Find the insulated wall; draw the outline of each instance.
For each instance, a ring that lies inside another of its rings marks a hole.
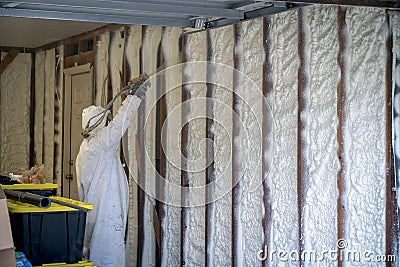
[[[353,7],[323,6],[317,5],[234,25],[202,32],[186,34],[184,40],[184,62],[208,61],[225,64],[227,73],[214,66],[183,66],[183,100],[189,104],[182,108],[182,118],[191,122],[187,125],[176,123],[182,130],[180,144],[183,158],[190,158],[182,173],[182,203],[188,204],[180,213],[170,213],[169,221],[181,222],[181,233],[176,233],[180,225],[168,224],[161,230],[181,236],[180,265],[235,266],[367,266],[384,266],[383,255],[389,263],[395,259],[389,255],[397,253],[397,209],[392,207],[395,196],[392,192],[394,181],[392,159],[391,108],[392,94],[392,45],[395,51],[398,41],[395,14],[390,22],[388,13],[384,9]],[[208,200],[222,188],[229,188],[229,192],[213,202],[198,206],[190,206],[192,195],[201,185],[206,185],[204,198]],[[205,144],[204,159],[194,165],[198,167],[206,162],[206,173],[193,168],[193,157],[202,159],[202,138]],[[206,83],[184,84],[197,76],[205,77]],[[176,254],[161,258],[162,266],[168,266]],[[328,254],[325,250],[335,250],[337,257]],[[170,244],[170,233],[163,242]],[[229,112],[225,112],[221,105],[229,106]],[[230,65],[239,71],[230,73]],[[398,76],[396,64],[393,76]],[[191,121],[195,113],[198,119]]]
[[[180,184],[181,175],[179,166],[180,158],[180,147],[176,145],[179,139],[180,128],[175,126],[181,124],[181,118],[182,116],[180,103],[182,98],[182,67],[172,67],[181,62],[180,42],[181,30],[174,28],[167,28],[163,30],[162,41],[162,55],[166,68],[163,86],[160,93],[165,93],[165,98],[164,103],[166,106],[165,115],[166,117],[162,126],[161,136],[162,140],[160,149],[164,149],[164,162],[162,161],[166,172],[162,173],[168,183],[164,188],[163,193],[164,199],[180,199],[181,195],[179,191],[174,190],[175,186]],[[161,234],[160,261],[164,262],[169,266],[177,266],[180,262],[180,237],[179,233],[181,228],[181,220],[178,219],[181,213],[181,208],[166,203],[161,208],[159,215],[161,223]]]
[[[344,48],[347,52],[347,61],[345,67],[342,71],[347,72],[349,80],[345,82],[345,124],[343,129],[345,134],[344,142],[346,190],[344,197],[347,208],[345,219],[344,237],[355,250],[369,250],[375,255],[384,255],[386,246],[385,233],[386,229],[385,216],[386,202],[386,181],[385,169],[386,165],[385,155],[386,151],[385,147],[389,140],[385,140],[386,113],[386,90],[391,89],[391,84],[386,84],[385,78],[387,54],[391,52],[386,49],[386,43],[388,32],[384,10],[379,11],[372,9],[348,9],[346,15],[346,21],[349,39],[347,44]],[[352,265],[365,266],[365,262],[358,263],[352,261]]]
[[[270,58],[265,59],[270,61],[272,81],[271,88],[268,88],[273,122],[271,134],[271,145],[272,155],[269,163],[271,170],[270,174],[265,179],[269,179],[270,189],[270,195],[266,198],[270,198],[271,206],[271,210],[264,211],[271,213],[270,218],[271,223],[270,233],[267,233],[267,240],[263,241],[272,249],[279,250],[283,249],[294,250],[299,250],[298,208],[298,180],[297,176],[298,144],[298,136],[299,132],[298,123],[298,81],[297,72],[299,68],[298,53],[298,14],[295,12],[286,13],[271,17],[270,32],[270,42],[265,50],[269,51]]]
[[[31,80],[31,66],[33,65],[31,54],[27,53],[20,53],[7,67],[0,77],[0,172],[7,174],[10,172],[15,172],[21,168],[29,168],[30,139],[30,121],[31,123],[30,110]],[[1,53],[1,57],[3,60],[7,53]]]
[[[63,65],[64,49],[62,45],[55,48],[41,51],[35,53],[35,83],[34,98],[32,102],[32,106],[34,120],[33,124],[34,128],[34,132],[32,137],[34,142],[34,150],[32,154],[32,165],[45,165],[45,174],[48,182],[61,184],[62,176],[62,144],[63,114],[62,110],[63,106],[63,100],[64,76],[63,72],[64,64]]]
[[[206,164],[206,148],[203,141],[206,137],[206,103],[205,101],[207,89],[205,79],[196,77],[204,77],[206,73],[206,68],[204,64],[198,68],[190,66],[191,62],[207,60],[207,42],[206,31],[202,33],[188,37],[185,43],[188,47],[192,47],[197,51],[193,53],[185,53],[184,62],[189,64],[183,68],[183,82],[190,81],[188,84],[184,84],[182,101],[186,101],[187,106],[182,112],[182,126],[187,128],[186,132],[181,133],[186,137],[182,139],[182,145],[187,152],[182,154],[187,160],[186,164],[182,164],[182,169],[184,169],[185,176],[182,180],[183,187],[200,187],[199,194],[194,194],[189,190],[181,194],[183,207],[182,218],[175,218],[182,220],[181,253],[181,261],[193,266],[203,266],[205,263],[205,256],[206,252],[205,241],[206,237],[204,234],[206,229],[205,210],[205,205],[188,208],[192,203],[205,198],[205,193],[204,186],[206,183],[206,174],[205,170]]]
[[[2,122],[1,161],[1,173],[15,172],[21,168],[28,169],[34,165],[45,164],[46,182],[53,182],[61,184],[62,169],[61,165],[62,159],[62,132],[63,122],[62,117],[63,99],[63,45],[55,48],[34,53],[20,53],[10,64],[3,73],[1,77],[1,114]]]
[[[232,140],[231,136],[232,128],[232,114],[231,110],[233,97],[231,88],[227,88],[222,85],[227,84],[232,84],[233,80],[233,72],[230,68],[223,72],[210,73],[209,77],[212,83],[208,97],[215,99],[212,109],[207,117],[209,120],[209,126],[207,130],[212,134],[208,136],[213,138],[214,143],[213,148],[214,156],[209,160],[214,159],[213,168],[208,172],[210,182],[215,182],[213,190],[215,201],[208,204],[210,210],[207,214],[207,226],[209,229],[207,237],[209,241],[207,244],[207,261],[209,265],[224,266],[230,266],[232,240],[231,217],[232,195],[230,191],[226,192],[226,184],[232,184],[232,168],[231,163]],[[208,46],[209,60],[226,66],[233,67],[234,63],[232,55],[234,51],[233,41],[234,37],[234,26],[228,26],[213,31],[207,32],[209,41]]]
[[[179,238],[175,232],[167,232],[163,230],[167,224],[179,229],[181,221],[169,220],[180,214],[180,208],[168,205],[163,205],[155,194],[168,194],[168,188],[161,188],[157,179],[159,173],[168,180],[174,180],[179,179],[180,173],[169,160],[168,167],[160,168],[161,162],[165,162],[165,157],[160,154],[158,144],[160,131],[165,139],[175,138],[176,126],[163,122],[166,118],[160,119],[160,113],[166,114],[170,111],[175,110],[181,99],[180,87],[182,75],[180,71],[157,78],[156,75],[159,71],[179,63],[181,59],[180,40],[181,30],[177,28],[132,25],[106,31],[97,36],[96,49],[94,104],[105,106],[110,99],[130,80],[145,72],[150,76],[151,85],[135,116],[134,122],[123,138],[120,146],[121,156],[127,165],[129,184],[129,210],[126,249],[126,258],[127,266],[155,266],[162,258],[174,265],[179,261]],[[171,147],[169,142],[164,141],[165,149],[169,151],[176,151],[179,147]],[[118,99],[113,106],[114,114],[120,105],[122,99]]]
[[[180,229],[180,221],[173,220],[180,212],[180,208],[160,203],[155,195],[145,192],[160,190],[156,176],[158,172],[172,181],[180,178],[180,170],[176,166],[159,154],[157,144],[159,129],[164,124],[159,119],[160,108],[164,106],[164,114],[175,109],[180,114],[181,93],[182,68],[158,80],[154,75],[161,70],[181,62],[181,29],[175,28],[131,25],[129,26],[111,26],[94,32],[96,41],[95,46],[93,89],[92,103],[105,107],[115,94],[132,79],[146,71],[152,78],[146,99],[142,103],[131,126],[122,140],[120,148],[121,158],[126,164],[129,182],[129,214],[126,247],[126,261],[128,266],[140,265],[153,266],[163,258],[167,258],[171,264],[179,262],[179,243],[180,237],[176,235],[176,231],[168,233],[160,230],[169,224]],[[64,44],[53,48],[35,52],[35,85],[33,106],[34,114],[34,129],[33,133],[34,147],[32,154],[33,164],[44,164],[48,182],[56,182],[61,184],[62,153],[63,119],[66,114],[63,113],[64,97]],[[165,124],[164,132],[165,140],[174,139],[179,133],[173,123]],[[173,142],[165,141],[166,150],[174,153],[173,160],[180,159],[178,146]],[[27,82],[27,86],[24,100],[29,101],[30,79],[20,79]],[[121,104],[122,98],[118,98],[112,107],[114,113]],[[28,116],[31,107],[28,102],[26,113],[25,108],[19,108],[17,113],[25,112]],[[168,166],[161,170],[158,164],[162,157]],[[29,137],[29,124],[24,122],[27,132],[25,137]],[[162,243],[155,241],[161,234],[164,238]],[[162,191],[168,194],[168,188],[164,187]],[[26,145],[25,149],[29,148],[29,138]],[[165,93],[163,100],[157,99]],[[29,153],[24,153],[27,157],[29,160]],[[19,157],[20,161],[26,159]]]
[[[126,247],[126,266],[359,266],[384,266],[384,261],[364,258],[367,251],[371,257],[398,253],[398,223],[394,187],[392,140],[396,164],[399,157],[398,133],[399,17],[377,8],[313,6],[215,29],[184,34],[177,28],[132,25],[104,31],[97,35],[93,103],[104,106],[120,88],[143,71],[152,76],[150,88],[120,146],[121,156],[129,168],[129,214]],[[64,46],[35,53],[35,62],[31,62],[31,56],[20,54],[1,76],[0,134],[1,138],[0,171],[29,166],[29,150],[29,124],[34,120],[33,164],[46,164],[46,175],[61,182],[63,57]],[[16,70],[23,69],[30,74],[31,64],[35,67],[34,110],[30,105],[30,76],[17,77]],[[24,104],[12,105],[15,93],[21,90]],[[325,254],[325,250],[335,250],[338,256]],[[121,102],[120,98],[113,109],[114,113]]]

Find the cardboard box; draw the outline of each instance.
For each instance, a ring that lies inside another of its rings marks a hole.
[[[3,189],[0,186],[0,261],[3,267],[15,267],[16,263],[14,249],[14,245],[11,232],[10,221],[8,212],[7,203]]]

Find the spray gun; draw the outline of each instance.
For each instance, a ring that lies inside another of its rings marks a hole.
[[[148,81],[145,85],[145,82],[149,77],[145,72],[138,77],[130,81],[127,86],[121,89],[113,98],[107,105],[104,111],[90,118],[81,134],[85,138],[89,137],[90,132],[94,130],[96,127],[100,125],[109,112],[113,104],[117,98],[123,94],[128,95],[134,95],[137,90],[141,87],[143,86],[147,87],[151,85]],[[92,125],[90,125],[90,122],[97,118],[96,122]]]

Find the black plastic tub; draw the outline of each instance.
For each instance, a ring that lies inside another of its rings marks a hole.
[[[15,247],[17,251],[23,251],[33,266],[38,265],[63,262],[68,263],[76,263],[82,260],[83,246],[85,231],[87,212],[54,203],[47,209],[40,208],[35,206],[17,201],[8,200],[8,206],[13,237]],[[89,209],[93,209],[93,206],[85,203],[64,198],[58,197],[53,198]]]

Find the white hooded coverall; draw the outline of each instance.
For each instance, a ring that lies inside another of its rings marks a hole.
[[[128,95],[112,121],[105,127],[106,119],[90,133],[90,136],[83,140],[76,161],[76,170],[79,196],[80,200],[89,203],[94,204],[94,209],[88,213],[87,218],[84,246],[84,256],[89,258],[96,265],[103,267],[125,267],[125,248],[124,239],[128,208],[128,187],[127,178],[123,169],[118,152],[118,147],[120,140],[131,123],[134,117],[134,113],[139,107],[141,100],[136,96]],[[85,128],[89,119],[98,114],[104,109],[100,107],[91,106],[83,111],[82,118],[82,128]],[[92,125],[100,117],[97,117],[91,120]]]

